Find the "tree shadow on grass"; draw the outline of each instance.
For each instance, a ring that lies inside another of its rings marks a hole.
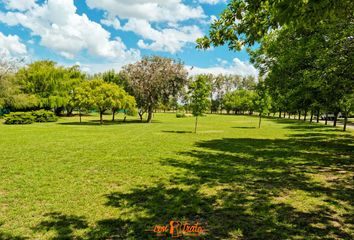
[[[121,120],[116,120],[112,122],[111,120],[104,120],[102,125],[117,125],[136,124],[147,124],[147,122],[146,121],[136,120],[126,120],[125,122]],[[76,122],[60,122],[57,124],[64,125],[83,126],[99,126],[101,125],[99,120],[88,120],[90,121]],[[153,120],[152,123],[159,123],[161,122],[157,120]]]
[[[318,131],[335,132],[339,132],[337,133],[343,132],[341,128],[337,128],[332,126],[331,124],[327,125],[326,125],[319,123],[313,122],[313,123],[302,121],[304,120],[285,119],[281,119],[269,117],[268,119],[279,124],[284,124],[287,126],[284,128],[299,131],[308,131],[306,130],[314,131]]]
[[[23,240],[28,239],[27,237],[17,236],[19,235],[14,235],[10,233],[4,232],[1,230],[1,228],[4,223],[2,222],[0,222],[0,240]]]
[[[43,221],[33,229],[36,232],[43,232],[54,231],[56,236],[52,238],[53,240],[66,239],[84,239],[81,237],[75,235],[75,231],[80,230],[84,230],[88,228],[88,224],[84,217],[72,215],[66,215],[62,213],[56,212],[45,214],[45,216],[48,220]]]
[[[178,131],[174,131],[164,130],[161,132],[168,133],[176,133],[181,134],[190,133],[194,133],[191,131],[182,131],[184,130]]]
[[[324,132],[305,132],[292,135],[285,139],[226,138],[197,142],[194,150],[177,153],[184,158],[161,159],[161,164],[179,169],[178,173],[171,175],[167,182],[157,182],[151,185],[144,185],[133,188],[128,192],[111,192],[106,195],[107,212],[111,208],[117,209],[120,214],[113,218],[100,220],[86,230],[85,239],[157,239],[155,234],[146,230],[152,230],[154,225],[168,225],[170,220],[198,222],[208,230],[207,234],[200,237],[202,239],[353,239],[352,199],[354,199],[352,182],[353,178],[353,138],[348,135],[335,135]],[[66,224],[57,219],[58,215],[53,215],[51,223],[40,224],[39,228],[46,229],[50,226],[61,236],[71,236],[73,227],[77,228],[76,224],[70,224],[70,217],[64,217]],[[168,233],[163,239],[169,239]],[[56,230],[57,226],[64,230]]]

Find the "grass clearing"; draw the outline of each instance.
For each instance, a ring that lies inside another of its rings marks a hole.
[[[209,115],[199,119],[198,128],[199,133],[194,134],[194,118],[176,118],[175,114],[156,114],[153,124],[143,124],[131,119],[126,123],[107,123],[103,126],[98,125],[97,116],[85,116],[83,125],[78,123],[78,118],[62,118],[56,123],[38,123],[22,126],[0,124],[0,239],[147,239],[154,236],[144,231],[150,226],[167,224],[171,220],[198,220],[208,228],[208,239],[351,239],[353,235],[353,165],[354,153],[353,132],[344,133],[337,129],[325,126],[284,119],[264,119],[261,130],[257,128],[258,118],[250,116]]]

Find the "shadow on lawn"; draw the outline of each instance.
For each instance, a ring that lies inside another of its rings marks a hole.
[[[125,122],[122,120],[116,120],[112,122],[111,120],[104,120],[103,123],[103,125],[116,125],[135,124],[142,124],[146,123],[146,121],[136,120],[126,120]],[[101,125],[99,120],[88,120],[90,121],[76,122],[59,122],[58,124],[62,125],[66,125],[83,126],[97,126]],[[153,119],[152,123],[160,123],[160,121],[154,120]]]
[[[190,133],[194,133],[191,131],[186,131],[180,130],[182,131],[176,131],[164,130],[161,132],[168,133],[176,133],[181,134]]]
[[[178,153],[189,157],[181,159],[162,159],[161,164],[180,169],[179,173],[171,176],[167,183],[157,183],[152,186],[142,186],[132,189],[128,193],[114,192],[106,195],[106,207],[117,208],[121,213],[119,217],[99,221],[89,228],[83,218],[55,214],[51,214],[51,220],[42,222],[35,230],[55,230],[59,239],[74,238],[72,230],[85,228],[84,239],[145,239],[154,238],[153,234],[145,231],[156,225],[166,225],[172,220],[199,222],[208,230],[207,239],[353,239],[353,221],[351,217],[353,193],[353,138],[349,135],[334,135],[326,133],[327,128],[320,132],[312,132],[305,128],[301,134],[294,134],[285,139],[224,138],[198,142],[194,150]],[[325,180],[314,178],[319,173]]]

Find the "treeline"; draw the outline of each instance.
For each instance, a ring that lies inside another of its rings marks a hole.
[[[59,66],[54,62],[47,60],[34,62],[22,67],[18,68],[9,62],[7,68],[3,64],[0,73],[0,108],[3,112],[28,111],[42,109],[53,111],[57,116],[65,114],[71,116],[75,109],[79,114],[81,123],[81,113],[93,110],[100,113],[100,122],[103,123],[103,114],[107,111],[112,112],[112,121],[114,121],[116,112],[122,112],[124,116],[139,114],[141,121],[147,112],[147,122],[151,121],[153,112],[157,110],[177,110],[192,111],[191,99],[192,95],[192,84],[199,76],[189,76],[184,65],[171,59],[154,56],[145,58],[135,63],[124,66],[118,73],[113,70],[93,75],[84,74],[78,66],[67,67]],[[251,107],[252,97],[257,84],[254,77],[243,77],[235,75],[203,75],[202,79],[208,87],[208,107],[210,112],[235,111],[253,111],[255,107]],[[10,69],[12,71],[4,71]]]
[[[209,35],[197,40],[199,48],[207,48],[227,44],[231,50],[240,50],[244,46],[249,47],[255,44],[259,44],[258,49],[248,48],[252,61],[259,70],[265,86],[272,99],[271,111],[279,113],[279,117],[295,115],[299,118],[303,116],[305,121],[309,115],[311,122],[315,115],[318,120],[323,113],[326,123],[330,114],[334,118],[333,126],[336,126],[339,113],[344,117],[344,131],[346,128],[347,120],[354,106],[354,77],[353,73],[354,65],[354,2],[349,0],[337,1],[294,1],[290,0],[278,1],[272,0],[262,4],[257,1],[251,1],[231,0],[226,9],[211,25]]]

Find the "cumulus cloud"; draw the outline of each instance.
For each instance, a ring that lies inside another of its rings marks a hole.
[[[88,7],[105,10],[106,18],[101,20],[102,24],[113,27],[118,30],[131,31],[143,38],[136,43],[140,48],[145,49],[168,52],[173,54],[179,51],[189,43],[195,43],[195,40],[203,35],[199,27],[195,25],[188,25],[180,26],[179,22],[191,19],[198,19],[201,21],[206,17],[201,6],[193,7],[185,5],[181,0],[131,0],[127,1],[103,0],[101,1],[87,0]],[[119,19],[126,19],[129,21],[123,26],[121,26]],[[159,30],[152,24],[164,23],[159,25]]]
[[[193,7],[186,5],[180,0],[118,0],[120,1],[112,0],[86,0],[87,5],[91,8],[101,9],[107,12],[109,16],[117,16],[122,19],[128,19],[132,18],[141,19],[149,21],[159,22],[163,21],[170,22],[184,21],[184,20],[201,18],[205,17],[203,9],[199,6],[197,7]]]
[[[15,10],[24,11],[32,8],[36,6],[35,1],[36,0],[4,0],[5,5],[6,9]]]
[[[116,18],[107,18],[105,19],[101,19],[101,24],[103,24],[103,25],[112,27],[117,30],[121,29],[121,25],[119,20]]]
[[[209,4],[211,5],[215,5],[219,3],[226,3],[226,0],[199,0],[199,3]]]
[[[1,54],[3,54],[7,56],[12,56],[23,55],[27,54],[27,49],[25,44],[21,43],[20,38],[16,35],[9,35],[7,36],[0,32],[0,50]]]
[[[172,54],[177,52],[188,43],[194,43],[195,39],[202,36],[202,33],[198,26],[193,25],[191,26],[182,26],[177,29],[176,28],[168,27],[161,30],[154,29],[148,21],[141,19],[129,19],[122,29],[126,31],[132,31],[141,36],[146,40],[150,41],[148,43],[142,39],[138,40],[138,45],[140,48],[153,50],[156,51],[164,51],[172,53]]]
[[[243,76],[252,75],[256,77],[258,76],[258,72],[256,68],[251,64],[249,62],[243,61],[237,58],[234,58],[231,64],[227,65],[226,64],[225,60],[219,59],[218,62],[220,63],[218,66],[206,68],[202,68],[189,66],[186,67],[191,75],[204,74],[235,74]]]
[[[6,13],[0,12],[0,22],[3,22],[11,26],[20,25],[31,30],[33,35],[41,36],[40,44],[53,50],[67,58],[73,58],[81,51],[85,51],[94,56],[103,57],[107,59],[114,60],[118,59],[123,62],[131,62],[140,58],[140,53],[138,50],[128,49],[119,37],[111,39],[110,33],[99,24],[90,20],[85,14],[80,15],[76,13],[76,9],[73,0],[49,0],[41,5],[37,4],[33,7],[24,12],[14,11],[10,11]]]

